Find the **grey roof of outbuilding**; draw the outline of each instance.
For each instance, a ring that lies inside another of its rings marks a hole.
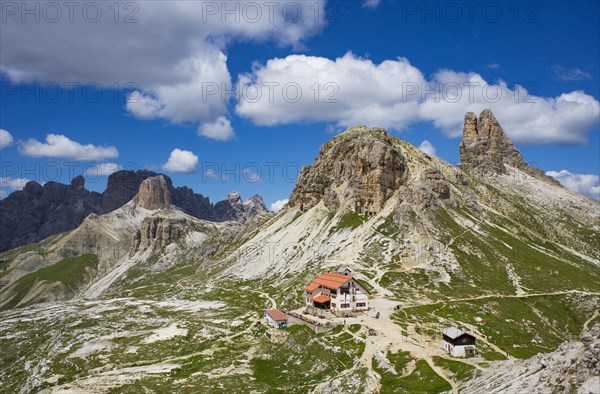
[[[450,327],[443,330],[443,334],[451,338],[452,339],[454,339],[464,334],[465,334],[465,332],[453,326],[454,327]]]

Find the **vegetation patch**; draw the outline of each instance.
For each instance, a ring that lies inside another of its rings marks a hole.
[[[459,381],[467,381],[472,379],[476,376],[477,372],[476,368],[468,364],[459,361],[451,360],[441,357],[437,356],[433,356],[432,358],[435,365],[440,367],[450,372],[453,379]]]
[[[98,256],[91,254],[86,254],[81,256],[64,259],[54,264],[26,275],[20,278],[12,284],[8,290],[13,293],[13,297],[2,309],[10,309],[18,305],[35,285],[42,282],[51,283],[59,283],[63,285],[65,290],[72,293],[78,290],[85,280],[87,271],[96,270],[98,263]]]
[[[381,393],[438,393],[448,391],[452,389],[451,385],[434,371],[425,360],[417,360],[414,369],[409,375],[403,375],[406,366],[413,360],[408,352],[399,352],[397,353],[388,353],[387,357],[396,372],[396,374],[378,366],[376,361],[373,361],[373,368],[381,377],[380,381],[381,385]]]
[[[413,324],[417,331],[435,330],[439,334],[445,326],[456,325],[468,331],[475,329],[483,335],[486,339],[514,357],[527,358],[539,353],[554,351],[561,343],[579,337],[585,321],[592,315],[595,306],[600,300],[598,296],[591,296],[566,294],[557,295],[522,297],[492,297],[470,300],[441,302],[425,306],[407,308],[394,315],[394,320],[403,325]],[[485,346],[484,341],[478,341],[478,352],[491,361],[502,357]],[[483,319],[484,324],[476,324],[476,317]]]
[[[366,217],[357,213],[353,211],[348,211],[342,216],[337,224],[337,229],[349,229],[353,230],[361,226],[367,219]]]

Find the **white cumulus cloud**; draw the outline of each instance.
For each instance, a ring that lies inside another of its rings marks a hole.
[[[34,139],[30,139],[20,144],[20,153],[26,156],[37,157],[45,157],[60,158],[76,160],[87,160],[91,161],[117,157],[119,152],[114,146],[97,146],[90,144],[81,144],[63,135],[53,134],[47,134],[45,143]]]
[[[181,150],[176,148],[171,153],[166,163],[161,167],[166,171],[174,173],[191,173],[195,172],[200,158],[190,151],[185,150]]]
[[[12,135],[6,130],[2,129],[0,129],[0,150],[11,145],[12,144],[14,139]]]
[[[153,1],[132,0],[122,3],[83,1],[74,5],[60,2],[39,6],[49,8],[53,18],[59,12],[58,20],[27,18],[23,21],[21,12],[5,12],[0,39],[2,58],[0,71],[13,82],[51,82],[60,84],[93,83],[106,88],[120,87],[136,93],[128,101],[126,108],[133,116],[143,119],[161,118],[174,123],[188,122],[213,123],[221,116],[226,116],[227,100],[222,96],[231,84],[225,53],[232,42],[241,41],[273,42],[277,45],[285,45],[300,49],[303,40],[321,31],[325,24],[325,0],[305,1],[288,0],[272,2],[236,1],[189,1],[185,0]],[[204,95],[206,84],[219,87],[215,94]]]
[[[579,91],[564,93],[556,97],[547,97],[535,96],[519,85],[511,89],[503,80],[490,84],[477,73],[464,73],[447,70],[442,70],[429,82],[428,89],[439,94],[428,94],[421,105],[419,114],[422,119],[431,121],[450,136],[461,136],[465,112],[473,112],[477,114],[486,107],[492,109],[503,128],[514,142],[529,144],[554,143],[573,144],[586,142],[587,134],[597,125],[600,114],[600,103],[593,97]]]
[[[502,80],[489,84],[480,74],[441,70],[429,80],[425,79],[421,71],[404,58],[374,63],[370,60],[348,53],[343,57],[332,60],[322,57],[295,55],[273,59],[255,67],[252,73],[241,74],[238,78],[239,97],[236,109],[237,115],[250,119],[254,124],[268,126],[307,122],[329,122],[334,129],[363,124],[401,131],[414,122],[431,122],[449,136],[456,137],[461,135],[465,112],[479,113],[485,108],[491,108],[507,133],[515,142],[529,144],[552,143],[574,144],[586,142],[588,133],[599,124],[600,104],[594,97],[580,91],[573,91],[553,97],[536,96],[520,85],[510,87]]]
[[[213,123],[205,123],[198,128],[198,134],[214,140],[224,141],[232,139],[235,135],[230,120],[223,116],[221,116]]]
[[[269,60],[264,66],[257,66],[251,74],[242,74],[238,79],[238,89],[241,93],[236,109],[238,115],[251,119],[255,124],[270,126],[301,122],[332,122],[338,127],[345,127],[363,124],[400,130],[416,119],[419,104],[418,97],[404,95],[401,87],[403,83],[412,82],[419,84],[424,81],[423,74],[406,59],[389,60],[375,65],[371,60],[358,57],[348,52],[345,56],[332,60],[322,57],[295,55]]]
[[[97,177],[108,176],[115,172],[122,170],[124,168],[120,164],[116,163],[98,163],[86,168],[84,172],[84,176]]]
[[[436,157],[436,149],[428,140],[424,140],[419,146],[418,148],[429,156]]]
[[[289,199],[281,199],[283,200],[278,200],[274,202],[270,205],[270,210],[274,212],[279,212],[289,201]]]
[[[599,186],[600,177],[592,174],[582,174],[572,173],[566,170],[562,170],[560,171],[550,171],[546,172],[546,175],[550,176],[559,181],[562,185],[571,190],[596,199],[600,199],[600,184]]]
[[[152,84],[148,84],[145,89],[136,90],[128,96],[126,107],[129,112],[136,117],[144,120],[160,118],[176,123],[194,122],[199,123],[212,123],[221,118],[214,115],[226,113],[227,100],[222,97],[221,90],[231,90],[231,77],[226,64],[227,57],[217,48],[213,46],[204,46],[199,55],[183,68],[189,68],[189,78],[184,81]]]

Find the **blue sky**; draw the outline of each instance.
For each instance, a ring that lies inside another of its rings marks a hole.
[[[247,198],[256,193],[263,196],[267,205],[288,197],[300,166],[310,164],[322,143],[354,123],[385,127],[395,135],[418,146],[427,140],[441,158],[457,163],[463,113],[490,107],[528,161],[556,175],[568,187],[598,198],[600,165],[599,107],[600,7],[596,1],[489,2],[370,1],[276,1],[271,16],[265,2],[229,2],[229,14],[219,2],[139,2],[122,5],[118,15],[105,2],[80,3],[71,15],[30,2],[27,10],[18,2],[3,2],[0,28],[2,101],[0,124],[2,196],[21,187],[23,179],[67,181],[87,170],[87,188],[102,191],[111,168],[147,168],[170,175],[176,185],[186,185],[217,202],[234,189]],[[240,88],[241,96],[221,98],[221,91],[236,86],[262,87],[260,97]],[[102,165],[102,176],[93,176],[94,165]],[[95,8],[102,9],[102,16],[94,19]],[[269,83],[274,85],[273,97],[269,97]],[[291,84],[285,95],[281,87]]]

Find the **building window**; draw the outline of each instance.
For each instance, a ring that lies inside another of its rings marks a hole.
[[[365,307],[366,305],[366,303],[364,302],[358,302],[357,304],[356,302],[356,307]]]
[[[342,303],[341,306],[341,308],[350,308],[350,304],[348,303]]]

